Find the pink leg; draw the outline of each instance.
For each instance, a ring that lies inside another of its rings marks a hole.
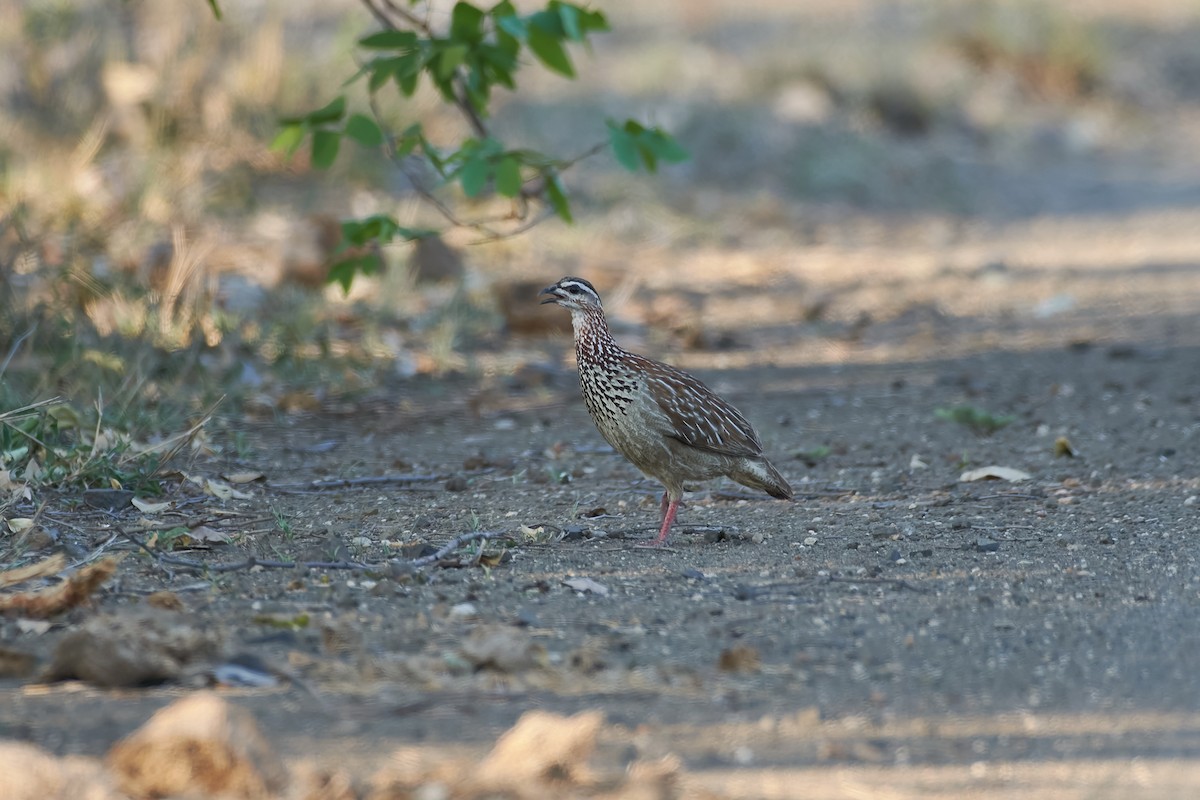
[[[666,491],[662,495],[662,527],[659,531],[659,537],[652,542],[648,542],[643,545],[635,545],[635,547],[661,547],[667,544],[667,534],[671,534],[671,526],[674,522],[674,517],[679,509],[679,500],[667,500]]]

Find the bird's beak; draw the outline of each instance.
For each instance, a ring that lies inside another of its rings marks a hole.
[[[539,296],[544,295],[550,295],[549,297],[541,301],[540,304],[555,303],[560,297],[558,294],[558,286],[551,286],[542,290],[539,294]]]

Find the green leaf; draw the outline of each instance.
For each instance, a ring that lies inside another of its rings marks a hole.
[[[610,145],[619,164],[628,170],[636,172],[640,167],[640,161],[634,136],[622,128],[616,127],[613,123],[609,122]]]
[[[294,153],[301,143],[306,131],[306,126],[300,123],[286,124],[275,137],[270,146],[271,151],[283,152],[290,156]]]
[[[396,77],[397,83],[403,95],[409,98],[414,94],[418,80],[418,73],[398,75]]]
[[[457,2],[452,13],[450,35],[452,39],[469,42],[479,42],[482,38],[482,25],[485,15],[483,11],[467,2]]]
[[[567,197],[557,174],[544,172],[546,193],[550,203],[559,217],[568,223],[572,223],[573,219]]]
[[[585,33],[594,31],[601,32],[609,31],[610,29],[606,16],[600,11],[584,9],[580,8],[580,23],[581,27]]]
[[[495,170],[495,186],[498,193],[507,197],[515,197],[521,192],[522,181],[520,165],[517,159],[511,156],[507,156],[500,161]]]
[[[564,31],[567,37],[575,41],[583,41],[584,35],[581,25],[580,12],[579,8],[570,4],[558,4],[557,9]]]
[[[401,30],[386,30],[369,35],[359,40],[359,46],[369,49],[409,49],[416,46],[418,38],[416,32]]]
[[[526,17],[527,26],[529,30],[537,29],[560,41],[565,35],[561,18],[557,12],[553,10],[557,6],[552,2],[546,10],[537,12]]]
[[[221,21],[222,19],[222,14],[218,4],[217,0],[208,0],[208,3],[216,20]]]
[[[479,46],[476,51],[480,62],[480,71],[486,72],[493,82],[499,83],[510,89],[515,89],[515,83],[512,74],[517,67],[516,51],[510,52],[502,47],[484,44]]]
[[[341,120],[344,115],[346,102],[344,96],[340,95],[325,106],[309,114],[304,119],[312,125],[330,124]]]
[[[528,45],[538,59],[548,68],[566,77],[571,78],[576,77],[568,55],[562,45],[560,40],[540,27],[531,26],[528,30]]]
[[[360,272],[365,275],[373,274],[381,269],[383,263],[378,253],[371,253],[354,255],[340,260],[331,265],[327,280],[331,283],[337,283],[341,285],[344,292],[348,293],[356,274]]]
[[[327,169],[332,165],[338,154],[342,134],[338,131],[328,130],[318,130],[313,133],[311,158],[313,166],[322,169]]]
[[[442,49],[437,60],[437,74],[440,79],[447,80],[452,76],[456,68],[463,63],[468,51],[467,44],[453,44]]]
[[[648,172],[655,173],[657,169],[657,157],[653,149],[649,145],[644,137],[635,137],[635,141],[637,152]]]
[[[376,92],[386,84],[389,79],[393,77],[392,70],[385,68],[381,65],[373,65],[366,68],[369,73],[368,84],[368,90],[372,93]]]
[[[345,133],[360,144],[366,147],[378,147],[383,144],[384,138],[382,131],[374,120],[360,113],[355,113],[348,119],[345,128]]]
[[[404,130],[397,138],[395,144],[395,157],[404,157],[408,155],[415,149],[417,145],[423,142],[422,132],[420,123],[414,123]]]
[[[658,128],[648,129],[631,118],[619,126],[612,120],[607,121],[610,135],[610,144],[619,163],[631,172],[643,168],[650,172],[656,172],[659,160],[678,162],[690,158],[688,152],[669,135]]]
[[[469,197],[475,197],[482,191],[492,173],[492,168],[486,158],[476,157],[466,161],[458,174],[458,178],[465,194]]]
[[[497,28],[504,33],[516,40],[521,40],[525,38],[527,34],[527,27],[524,21],[514,13],[495,17]]]
[[[420,68],[420,53],[412,52],[400,56],[385,58],[377,58],[368,63],[364,68],[370,75],[368,85],[371,92],[378,91],[390,78],[418,72]]]
[[[666,161],[674,163],[685,161],[690,158],[690,153],[671,136],[660,129],[656,128],[650,132],[651,136],[650,145],[658,157]]]

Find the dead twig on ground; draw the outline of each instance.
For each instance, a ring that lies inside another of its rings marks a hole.
[[[463,534],[453,539],[441,548],[432,554],[408,561],[399,563],[406,563],[416,569],[441,560],[463,545],[473,541],[485,541],[512,536],[506,532],[473,532],[471,533]]]
[[[358,478],[315,480],[304,483],[277,484],[268,482],[267,488],[280,491],[320,491],[392,484],[419,483],[428,483],[447,479],[450,475],[437,475],[404,474],[396,475],[365,476]]]
[[[392,565],[414,569],[419,569],[442,560],[459,548],[471,541],[496,539],[512,536],[505,532],[473,532],[457,536],[433,554],[410,560],[396,559],[376,563],[344,560],[332,561],[288,561],[258,558],[253,555],[239,561],[210,563],[165,552],[150,546],[133,534],[118,527],[117,532],[151,557],[160,565],[205,573],[225,573],[243,571],[258,567],[266,569],[293,569],[297,568],[343,570],[347,569],[372,570],[383,570]]]
[[[917,586],[906,580],[894,578],[882,578],[827,576],[823,580],[830,583],[849,583],[864,584],[889,585],[919,593],[929,593],[930,590]]]

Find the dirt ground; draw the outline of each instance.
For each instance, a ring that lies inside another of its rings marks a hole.
[[[172,591],[187,622],[222,635],[222,657],[253,661],[284,677],[273,687],[220,690],[253,713],[283,757],[366,776],[398,750],[480,754],[527,709],[605,713],[597,762],[616,768],[636,758],[679,757],[687,798],[701,789],[734,798],[1180,798],[1200,793],[1200,555],[1200,186],[1196,114],[1183,107],[1151,110],[1137,144],[1118,150],[1021,150],[1011,160],[963,166],[977,212],[762,203],[751,193],[716,191],[699,177],[677,194],[722,209],[722,236],[660,237],[641,228],[603,230],[604,258],[547,256],[556,243],[534,244],[523,276],[548,284],[568,273],[596,279],[624,345],[694,371],[756,423],[769,454],[797,491],[796,503],[779,502],[718,481],[689,492],[667,550],[634,548],[654,534],[660,489],[604,445],[579,400],[567,337],[507,338],[469,355],[469,376],[396,378],[367,396],[313,413],[215,421],[209,437],[222,453],[195,455],[185,472],[203,479],[253,471],[265,476],[224,499],[182,480],[155,525],[204,524],[228,540],[174,554],[211,565],[259,560],[371,562],[370,570],[266,567],[206,573],[152,560],[114,533],[115,525],[148,537],[132,507],[114,515],[57,502],[44,517],[78,553],[128,553],[94,602],[37,633],[0,619],[0,643],[47,660],[65,636],[96,614],[143,608],[152,592]],[[100,755],[157,709],[208,681],[214,660],[169,685],[108,691],[80,682],[0,681],[0,737],[27,740],[58,754]],[[406,562],[469,532],[506,533],[479,552],[472,543],[419,570]],[[1012,419],[990,435],[941,417],[960,405]],[[1028,481],[963,480],[967,472],[992,465],[1025,471]]]
[[[195,462],[189,470],[211,476],[259,469],[269,482],[244,486],[251,499],[224,501],[183,489],[176,518],[217,520],[236,511],[236,543],[185,555],[215,564],[240,558],[380,561],[408,542],[442,543],[473,530],[511,533],[507,556],[479,564],[461,553],[417,572],[261,569],[198,577],[131,554],[96,603],[35,640],[6,629],[5,640],[47,656],[62,633],[97,612],[140,606],[154,590],[175,590],[190,620],[223,632],[228,653],[247,653],[301,681],[267,689],[230,689],[229,696],[253,711],[284,756],[367,771],[401,745],[479,753],[526,709],[603,710],[607,720],[600,756],[611,761],[676,753],[692,782],[737,797],[1179,797],[1199,785],[1200,683],[1192,666],[1200,655],[1200,571],[1192,543],[1199,520],[1200,347],[1193,321],[1182,315],[1090,319],[1086,311],[1000,324],[929,311],[918,297],[985,287],[1001,305],[1042,278],[1035,269],[993,268],[894,281],[889,303],[900,310],[882,332],[829,331],[770,346],[780,333],[738,329],[735,349],[690,356],[697,361],[797,351],[789,365],[697,370],[757,422],[768,450],[798,491],[795,504],[749,495],[735,485],[714,484],[690,493],[668,550],[634,549],[654,532],[658,490],[606,447],[587,419],[560,339],[523,344],[544,354],[536,380],[398,382],[357,407],[246,426],[247,456]],[[0,706],[0,732],[65,753],[98,754],[185,689],[98,690],[79,683],[10,685]],[[1015,418],[990,436],[937,417],[934,411],[964,403]],[[384,475],[437,476],[432,480],[315,491],[285,487],[309,481]],[[495,630],[512,639],[522,656],[479,665],[469,643]],[[1026,482],[961,481],[963,471],[993,464],[1029,472]],[[1040,343],[1027,349],[980,346],[1009,329],[1040,328]],[[1103,275],[1141,286],[1160,280],[1160,268],[1132,266]],[[114,520],[74,513],[70,523],[102,542]],[[808,367],[803,353],[837,345],[844,356]],[[253,531],[274,515],[292,521],[292,534]],[[1200,282],[1190,267],[1175,276],[1176,300]],[[1139,336],[1085,336],[1079,326],[1090,324]],[[601,589],[571,588],[574,578],[592,579]],[[805,303],[799,290],[771,301]]]

